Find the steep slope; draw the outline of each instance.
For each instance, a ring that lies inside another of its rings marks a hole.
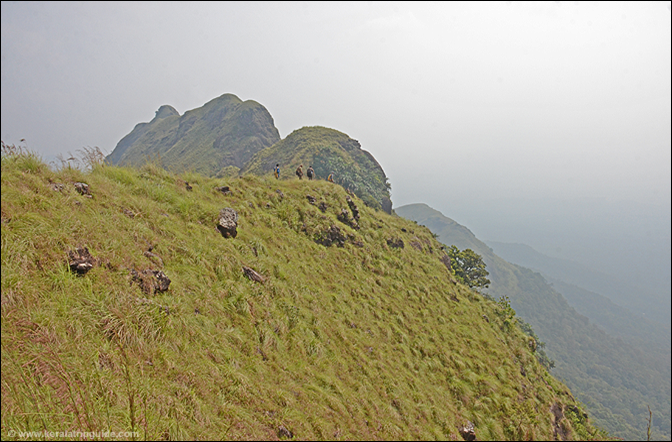
[[[394,209],[397,214],[429,227],[445,245],[455,245],[461,249],[470,248],[483,256],[492,283],[488,292],[492,297],[509,296],[513,307],[523,320],[531,324],[541,340],[547,342],[546,353],[557,362],[553,373],[566,381],[579,398],[587,404],[597,423],[615,435],[630,440],[646,439],[647,404],[654,412],[654,438],[670,440],[670,367],[659,354],[628,344],[597,327],[584,316],[579,314],[538,274],[526,268],[508,263],[495,254],[489,247],[480,241],[465,227],[424,204],[413,204]]]
[[[159,157],[164,167],[170,170],[181,171],[189,170],[212,176],[230,173],[232,167],[234,172],[243,167],[255,153],[279,141],[280,137],[269,112],[260,104],[251,100],[243,101],[233,94],[224,94],[201,107],[187,112],[181,116],[170,106],[161,106],[151,122],[138,124],[129,134],[120,141],[107,159],[110,164],[123,165],[141,165],[150,157]]]
[[[362,149],[359,142],[336,130],[322,127],[305,127],[295,131],[278,143],[258,153],[241,172],[261,175],[270,174],[276,164],[280,164],[283,178],[296,179],[294,172],[299,165],[303,165],[304,172],[311,165],[314,169],[318,179],[326,179],[331,173],[335,182],[345,188],[350,189],[370,207],[381,208],[389,215],[392,206],[389,191],[390,187],[383,169],[370,153]]]
[[[191,173],[176,176],[151,163],[139,170],[98,165],[89,173],[67,168],[56,173],[31,155],[2,157],[2,437],[24,438],[18,431],[136,431],[136,439],[460,439],[460,428],[473,422],[478,439],[588,439],[605,437],[590,424],[567,388],[537,363],[530,340],[517,327],[505,327],[506,308],[454,283],[431,232],[404,219],[372,210],[334,184],[323,181],[279,180],[251,175],[226,181]],[[222,207],[237,211],[237,235],[227,238],[216,228]],[[350,217],[359,212],[357,225]]]

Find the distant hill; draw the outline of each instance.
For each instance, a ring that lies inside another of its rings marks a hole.
[[[260,175],[271,174],[275,164],[280,164],[282,179],[296,179],[294,171],[301,163],[305,174],[309,166],[313,166],[318,179],[326,179],[331,173],[335,183],[353,192],[369,206],[391,214],[390,186],[382,167],[370,153],[362,149],[359,142],[336,130],[322,127],[306,127],[296,130],[282,141],[268,111],[260,103],[250,100],[244,102],[232,94],[224,94],[201,107],[187,112],[181,116],[172,106],[162,105],[150,123],[140,123],[118,143],[114,150],[107,158],[108,164],[140,166],[150,159],[158,159],[164,168],[175,172],[194,171],[208,176],[229,177],[249,173]]]
[[[651,297],[649,287],[638,287],[621,280],[616,277],[590,268],[580,263],[564,259],[550,257],[539,252],[527,245],[490,241],[485,241],[497,254],[510,262],[530,268],[570,285],[605,296],[617,304],[630,310],[639,318],[644,314],[647,319],[652,319],[667,325],[669,330],[671,314],[670,309],[670,299],[665,300],[665,296]],[[624,270],[629,268],[624,261]]]
[[[518,315],[532,325],[538,336],[547,343],[546,352],[556,363],[553,373],[566,381],[581,400],[587,404],[599,424],[614,434],[627,440],[641,440],[646,437],[647,404],[654,411],[655,438],[670,440],[670,374],[669,353],[660,353],[654,348],[644,348],[611,335],[572,308],[561,294],[554,290],[540,274],[524,267],[509,263],[494,253],[492,249],[475,237],[470,230],[425,204],[411,204],[394,209],[397,214],[430,228],[442,243],[456,246],[461,249],[470,248],[483,256],[492,284],[487,292],[494,297],[508,296]],[[634,314],[629,320],[636,321]]]
[[[577,285],[575,281],[592,281],[591,287],[597,285],[606,290],[616,285],[623,291],[625,283],[618,284],[608,279],[608,275],[586,268],[584,265],[566,260],[549,257],[524,244],[514,244],[491,241],[486,241],[496,254],[513,263],[530,268],[541,273],[552,286],[565,297],[569,304],[581,314],[586,316],[610,334],[623,339],[642,348],[654,348],[669,361],[671,340],[669,323],[653,321],[637,312],[616,304],[608,297]],[[637,310],[642,310],[641,304],[645,304],[637,295],[640,291],[636,288],[630,288],[630,298],[638,301],[640,305]],[[662,318],[664,314],[670,312],[661,312],[658,316]],[[627,304],[635,304],[631,301]]]
[[[224,94],[199,108],[188,111],[181,116],[173,107],[165,105],[160,107],[155,116],[149,123],[140,123],[126,136],[117,145],[113,151],[107,158],[108,163],[118,165],[141,165],[152,157],[158,157],[166,168],[176,171],[194,171],[210,176],[234,174],[247,163],[254,154],[280,140],[279,133],[270,114],[264,106],[252,100],[243,101],[233,94]]]
[[[389,192],[390,187],[386,176],[381,166],[370,153],[362,149],[359,142],[336,130],[323,127],[304,127],[293,132],[281,141],[255,155],[241,172],[261,175],[270,174],[275,164],[280,164],[283,178],[296,179],[295,170],[299,165],[303,165],[304,174],[309,166],[313,167],[318,179],[325,179],[332,173],[334,181],[343,187],[351,190],[369,206],[390,213],[392,205]]]
[[[407,220],[366,207],[361,199],[326,181],[282,180],[249,174],[235,178],[214,178],[191,172],[176,175],[151,162],[137,168],[95,165],[89,173],[69,167],[56,172],[33,155],[7,154],[2,149],[2,375],[1,396],[3,438],[49,438],[49,432],[126,432],[125,440],[601,440],[609,436],[598,430],[568,388],[538,364],[534,342],[516,326],[509,326],[509,309],[458,284],[445,264],[444,253],[430,231]]]

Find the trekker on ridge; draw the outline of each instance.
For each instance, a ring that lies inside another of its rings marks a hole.
[[[296,170],[296,174],[299,178],[301,180],[303,176],[302,163]]]

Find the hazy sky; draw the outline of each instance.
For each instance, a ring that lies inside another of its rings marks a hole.
[[[227,92],[260,102],[270,111],[282,137],[303,126],[319,125],[335,128],[356,139],[378,159],[390,179],[394,206],[425,201],[450,216],[449,205],[508,197],[553,198],[601,197],[670,205],[671,99],[671,53],[670,2],[594,3],[571,2],[421,3],[238,3],[234,2],[176,3],[47,3],[2,1],[2,140],[17,144],[24,137],[28,147],[47,158],[95,145],[107,153],[138,123],[150,121],[161,104],[171,104],[181,114]]]

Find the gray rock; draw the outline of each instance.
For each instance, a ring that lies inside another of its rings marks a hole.
[[[225,208],[220,211],[218,223],[217,228],[220,232],[224,238],[235,238],[237,235],[237,228],[238,214],[234,209],[230,208]]]

